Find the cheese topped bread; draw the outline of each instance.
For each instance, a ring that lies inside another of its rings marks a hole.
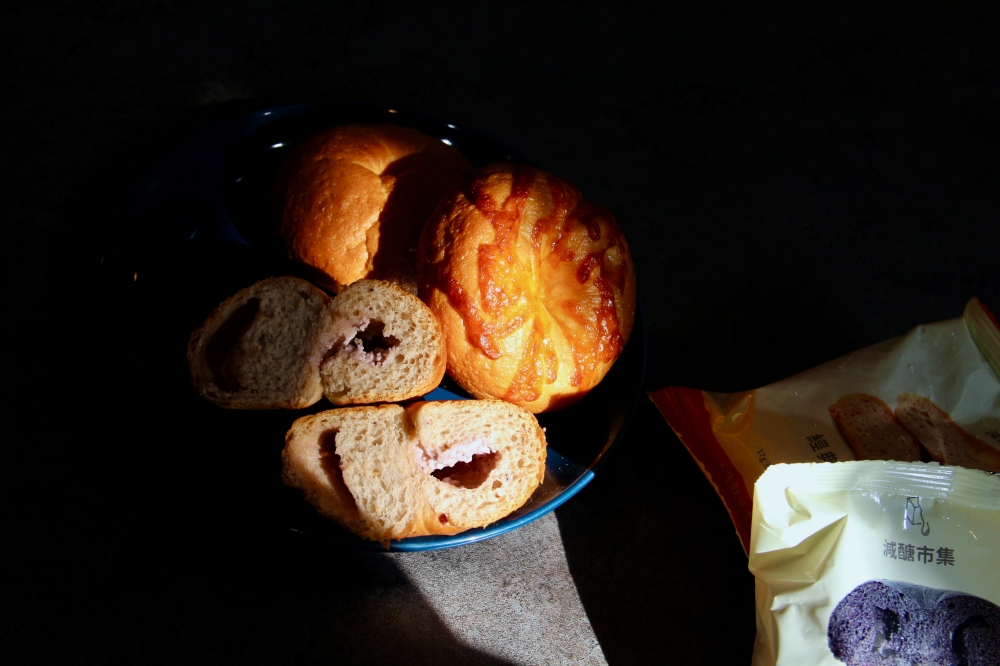
[[[560,178],[530,167],[510,164],[494,164],[480,168],[463,181],[463,185],[444,198],[425,224],[417,254],[421,296],[442,321],[448,349],[448,372],[464,389],[479,398],[495,397],[518,404],[535,413],[563,408],[582,398],[602,380],[624,348],[634,323],[636,304],[635,273],[628,245],[614,216],[606,209],[583,199],[578,189]]]

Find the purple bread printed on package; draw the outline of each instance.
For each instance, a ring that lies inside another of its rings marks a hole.
[[[968,594],[895,581],[875,580],[858,585],[838,604],[830,618],[828,629],[829,648],[837,659],[851,666],[908,666],[921,665],[960,666],[995,666],[1000,664],[1000,607],[984,599]]]

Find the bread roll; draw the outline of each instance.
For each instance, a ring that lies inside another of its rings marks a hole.
[[[287,434],[283,456],[285,484],[301,489],[305,498],[323,515],[334,520],[364,538],[382,542],[416,536],[449,535],[493,523],[524,504],[544,477],[546,451],[544,434],[531,414],[513,405],[498,401],[418,402],[405,409],[397,405],[334,409],[298,419]]]
[[[445,372],[446,356],[444,337],[437,319],[427,306],[414,295],[391,283],[374,280],[361,280],[351,284],[334,298],[331,307],[333,323],[333,345],[326,353],[320,369],[324,394],[335,405],[399,401],[428,393],[439,384]]]
[[[304,265],[313,281],[334,291],[364,277],[395,280],[415,293],[415,267],[414,252],[423,224],[444,194],[454,188],[471,166],[457,150],[415,130],[384,124],[339,126],[316,134],[295,147],[278,171],[273,198],[280,209],[280,231],[290,257]]]
[[[909,432],[900,425],[890,408],[881,399],[861,392],[841,397],[835,404],[829,407],[829,412],[859,460],[891,460],[912,462],[920,460],[920,451],[918,443]]]
[[[242,409],[304,408],[317,402],[323,395],[319,369],[321,350],[327,346],[332,323],[326,294],[306,281],[293,277],[276,277],[263,280],[239,292],[219,305],[190,337],[187,354],[192,383],[204,399],[224,407]]]
[[[635,314],[635,276],[628,246],[615,219],[607,210],[582,199],[578,190],[564,180],[529,167],[497,163],[477,170],[461,188],[442,201],[425,227],[418,250],[420,295],[442,321],[448,345],[448,371],[462,387],[477,397],[495,397],[518,404],[535,413],[566,406],[582,397],[604,377],[628,340]]]

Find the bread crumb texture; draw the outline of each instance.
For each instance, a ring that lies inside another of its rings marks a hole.
[[[499,401],[473,401],[419,402],[405,409],[397,405],[340,408],[297,420],[288,433],[283,459],[285,484],[301,489],[304,497],[321,513],[367,539],[380,541],[436,534],[452,534],[493,523],[525,504],[544,477],[546,451],[544,436],[533,415],[520,407]],[[325,433],[333,433],[335,452],[322,440]],[[333,452],[339,460],[336,465],[322,463],[333,459]]]
[[[331,308],[332,327],[324,348],[324,357],[320,369],[325,396],[333,403],[338,405],[401,401],[424,394],[439,385],[446,367],[446,354],[441,326],[432,311],[416,297],[396,285],[384,281],[362,280],[352,284],[334,298]]]
[[[188,361],[193,384],[203,398],[224,407],[250,409],[283,408],[302,408],[315,403],[323,396],[316,353],[330,324],[326,293],[298,278],[285,276],[265,279],[237,293],[220,304],[191,336],[188,347]]]

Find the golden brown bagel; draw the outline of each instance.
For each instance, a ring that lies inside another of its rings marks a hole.
[[[290,257],[304,265],[314,281],[335,291],[361,278],[389,279],[415,292],[414,252],[422,226],[443,195],[454,188],[471,166],[457,150],[415,130],[386,124],[370,125],[359,124],[335,127],[311,137],[296,146],[280,168],[275,182],[274,199],[280,210],[280,231]]]
[[[582,199],[578,190],[562,179],[530,167],[495,163],[475,171],[461,188],[443,200],[425,226],[417,252],[421,296],[442,321],[447,341],[449,374],[476,398],[495,397],[520,405],[535,413],[563,407],[581,398],[602,379],[620,353],[629,336],[635,313],[635,275],[627,244],[616,221],[607,210]]]

